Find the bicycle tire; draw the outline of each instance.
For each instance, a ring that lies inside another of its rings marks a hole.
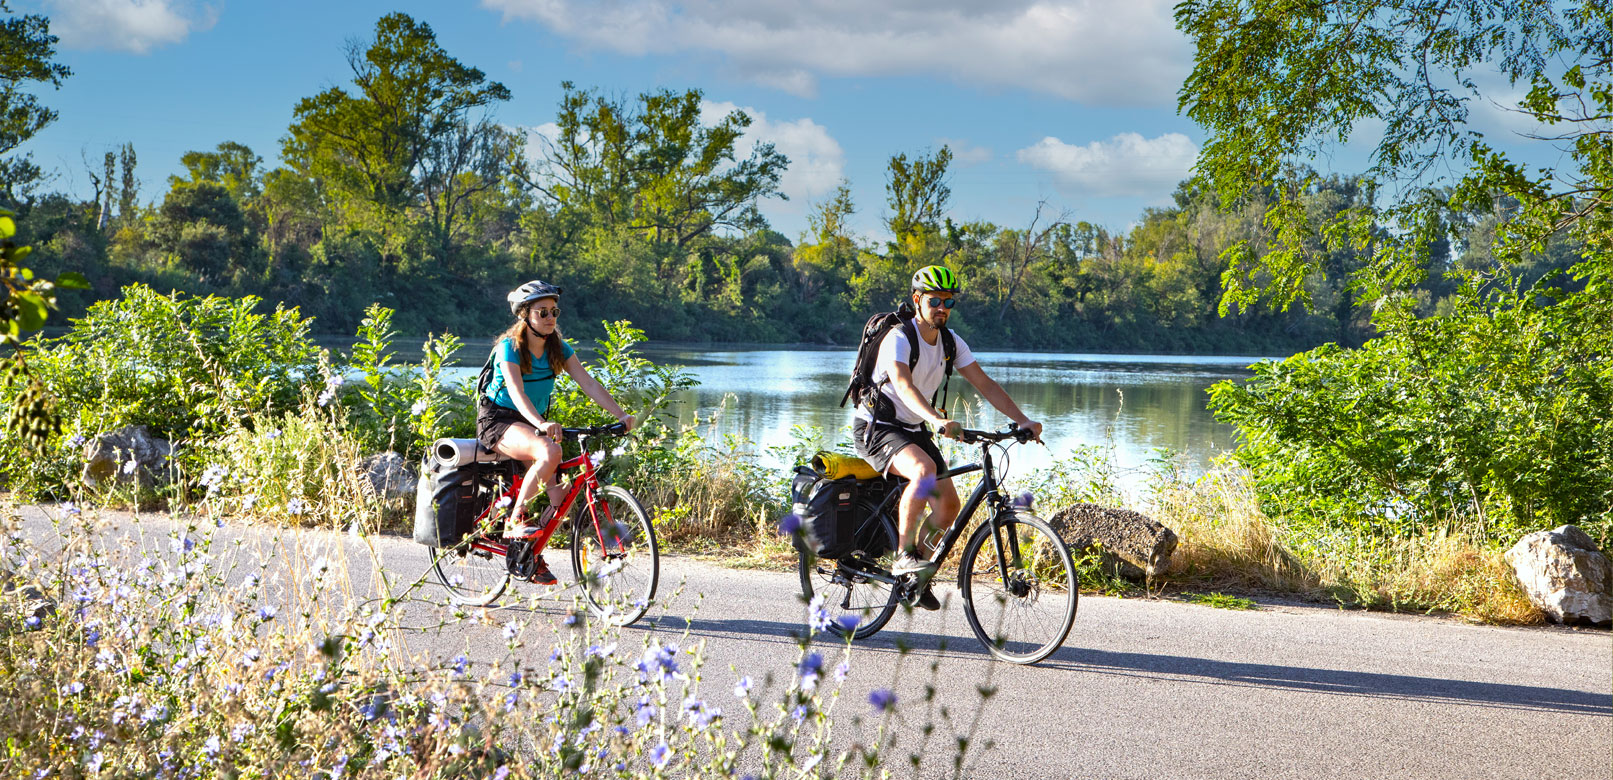
[[[998,572],[997,545],[990,542],[994,534],[991,521],[979,525],[965,548],[960,564],[959,581],[966,619],[975,634],[993,656],[1012,663],[1029,664],[1044,660],[1061,646],[1073,625],[1079,596],[1074,565],[1065,544],[1043,519],[1027,513],[1008,510],[1000,534],[1006,546],[1011,537],[1018,546],[1018,565],[1010,558],[1007,572]]]
[[[570,548],[574,574],[594,614],[612,625],[626,626],[642,618],[652,604],[658,583],[659,567],[658,543],[650,518],[638,500],[622,487],[611,485],[601,488],[596,503],[580,507],[576,512]],[[607,536],[600,513],[617,527],[615,537]],[[593,567],[593,561],[603,561],[603,566]]]
[[[453,548],[426,547],[430,569],[435,578],[448,592],[451,603],[464,606],[485,606],[497,600],[507,589],[510,578],[504,557],[472,548],[471,539],[467,539]]]
[[[888,576],[891,562],[898,543],[896,529],[887,517],[881,516],[880,524],[887,541],[885,553],[871,561],[857,555],[838,560],[821,559],[807,551],[798,552],[798,572],[803,594],[808,605],[821,590],[829,615],[827,630],[839,637],[860,640],[873,636],[890,621],[898,605],[899,589],[895,586],[867,578],[858,573],[860,566],[866,566]],[[857,617],[858,623],[850,633],[838,624],[838,619],[846,615]]]

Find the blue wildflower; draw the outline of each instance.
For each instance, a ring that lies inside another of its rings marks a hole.
[[[835,617],[832,623],[843,632],[850,633],[855,631],[860,622],[860,618],[856,615],[850,614],[845,614]]]
[[[782,535],[789,535],[793,536],[801,530],[801,519],[796,513],[788,513],[779,521],[779,530]]]
[[[891,689],[876,689],[869,694],[869,701],[876,711],[881,712],[885,712],[893,708],[897,701],[897,696]]]
[[[671,751],[668,745],[664,742],[651,749],[649,756],[652,765],[657,769],[661,769],[670,761],[671,755]]]

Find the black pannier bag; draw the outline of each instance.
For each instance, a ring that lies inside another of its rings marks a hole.
[[[473,463],[458,467],[443,463],[428,455],[422,463],[417,488],[413,539],[420,544],[444,548],[456,546],[472,529],[477,513],[475,494],[478,469],[486,464]]]
[[[888,546],[888,541],[874,515],[887,488],[884,480],[860,481],[853,478],[829,479],[805,466],[796,468],[796,475],[792,483],[792,511],[801,519],[801,533],[797,535],[795,543],[802,552],[809,552],[821,558],[837,559],[858,551],[874,556],[882,555]]]

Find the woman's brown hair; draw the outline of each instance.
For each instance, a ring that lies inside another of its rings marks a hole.
[[[502,334],[501,338],[509,338],[516,347],[519,359],[519,367],[523,375],[532,372],[532,356],[525,339],[527,306],[520,309],[520,316],[516,322]],[[554,331],[544,338],[544,356],[552,374],[557,377],[563,369],[565,360],[562,334],[557,323]]]

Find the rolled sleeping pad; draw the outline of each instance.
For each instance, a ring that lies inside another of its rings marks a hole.
[[[859,480],[870,480],[880,478],[881,474],[862,458],[824,451],[820,451],[812,458],[811,467],[828,479],[838,479],[849,477]]]
[[[476,462],[494,462],[504,459],[495,452],[486,449],[475,439],[440,438],[433,443],[431,451],[439,463],[452,467],[464,466]]]

